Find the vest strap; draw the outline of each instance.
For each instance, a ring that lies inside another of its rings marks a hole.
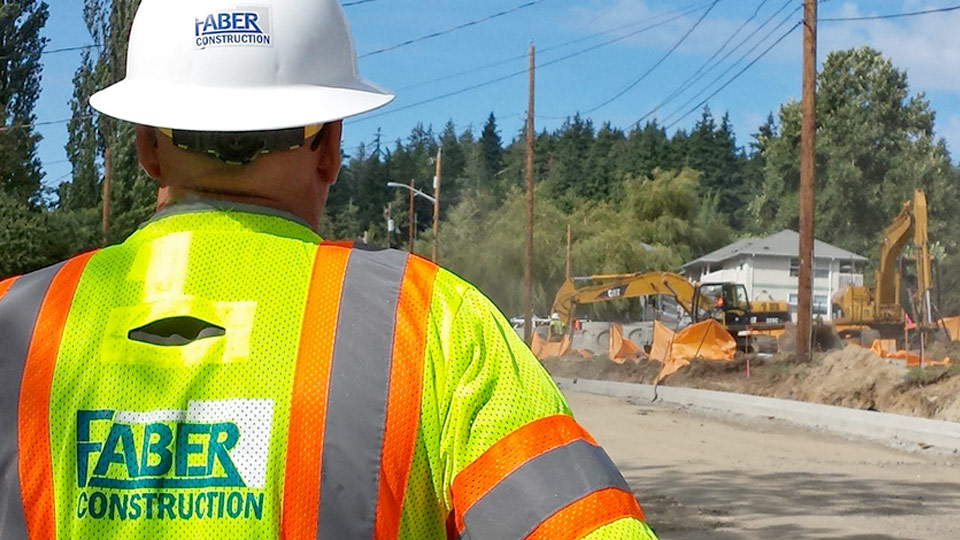
[[[281,536],[286,540],[305,540],[335,538],[350,540],[394,539],[398,536],[401,512],[418,429],[428,315],[437,266],[395,250],[376,250],[362,245],[323,243],[318,250],[307,306],[294,385]]]
[[[317,536],[317,510],[319,503],[321,467],[330,372],[344,276],[351,251],[349,246],[322,244],[317,251],[305,311],[293,384],[281,516],[281,538],[285,540],[314,540]]]
[[[87,253],[63,263],[19,278],[6,284],[6,293],[0,297],[0,382],[0,538],[15,540],[55,539],[56,530],[49,427],[49,404],[52,381],[63,330],[76,289],[85,267],[93,253]]]
[[[627,484],[611,460],[587,432],[568,415],[556,415],[537,420],[519,428],[499,441],[457,475],[450,489],[454,509],[447,536],[464,540],[488,538],[518,539],[534,537],[539,538],[580,538],[569,531],[589,531],[621,518],[632,517],[643,520],[643,515]],[[605,505],[603,512],[595,511],[598,504]],[[578,512],[585,508],[592,512]]]
[[[378,492],[375,527],[375,539],[394,539],[398,537],[403,503],[418,431],[427,334],[427,327],[433,288],[438,270],[437,265],[418,257],[409,257],[404,275],[397,311],[393,345],[389,395]]]
[[[317,538],[372,539],[379,486],[380,464],[385,429],[395,327],[394,318],[382,315],[396,313],[407,257],[407,253],[391,250],[375,252],[354,248],[346,271],[331,372],[322,466]]]

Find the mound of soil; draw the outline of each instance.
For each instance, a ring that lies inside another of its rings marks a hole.
[[[740,356],[732,362],[715,362],[696,359],[687,367],[670,376],[660,384],[749,394],[953,421],[960,421],[960,368],[933,367],[922,370],[904,368],[878,356],[868,349],[852,345],[819,356],[809,363],[795,363],[787,356],[776,356],[762,360],[752,356]],[[587,359],[571,358],[544,360],[545,366],[554,376],[652,384],[661,365],[653,360],[618,365],[601,356]],[[750,377],[746,378],[748,361],[750,365]]]

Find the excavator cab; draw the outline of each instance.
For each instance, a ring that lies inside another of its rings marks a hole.
[[[697,307],[698,312],[695,316],[697,322],[711,318],[716,320],[727,327],[735,327],[746,326],[750,321],[751,314],[750,305],[744,285],[730,282],[708,283],[698,285],[695,291],[695,297],[693,305]]]

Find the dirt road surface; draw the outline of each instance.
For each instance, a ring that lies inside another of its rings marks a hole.
[[[650,523],[663,540],[736,539],[841,539],[856,540],[913,539],[960,539],[960,456],[901,451],[868,442],[854,441],[776,421],[756,421],[657,404],[633,403],[592,395],[571,393],[567,396],[577,417],[611,455],[633,487]]]

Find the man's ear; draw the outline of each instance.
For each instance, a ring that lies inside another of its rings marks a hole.
[[[319,140],[315,147],[317,154],[317,180],[328,187],[333,185],[336,181],[341,167],[341,152],[342,120],[325,124],[319,135]]]
[[[140,164],[148,175],[155,180],[159,180],[162,172],[160,162],[157,134],[155,129],[151,127],[140,125],[136,125],[136,147]]]

